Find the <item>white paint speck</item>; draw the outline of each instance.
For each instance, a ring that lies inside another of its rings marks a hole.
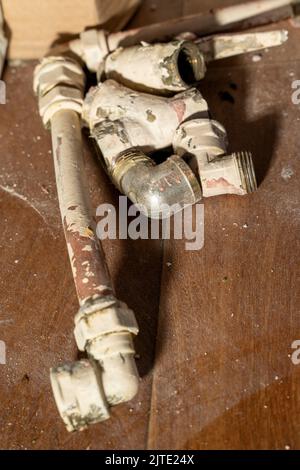
[[[294,174],[294,173],[293,169],[289,166],[288,167],[284,167],[281,172],[281,176],[283,180],[287,182],[288,181],[291,179]]]
[[[255,54],[254,56],[253,54],[252,61],[254,62],[258,62],[262,60],[262,54]]]
[[[82,251],[86,251],[91,252],[92,251],[92,247],[90,245],[86,245],[82,250]]]

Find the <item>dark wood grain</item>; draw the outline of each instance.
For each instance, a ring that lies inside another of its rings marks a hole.
[[[205,246],[200,252],[186,252],[182,241],[165,242],[158,342],[159,359],[156,363],[153,387],[150,430],[148,444],[149,448],[217,449],[278,449],[299,448],[300,406],[300,368],[291,363],[291,343],[300,337],[299,293],[299,267],[300,189],[298,180],[300,165],[298,148],[300,117],[300,108],[291,103],[292,81],[300,76],[299,30],[286,21],[278,26],[289,29],[290,39],[282,48],[264,53],[260,62],[253,63],[252,57],[238,58],[211,66],[208,75],[200,87],[210,106],[213,117],[223,123],[228,131],[231,150],[249,149],[253,152],[257,173],[261,183],[258,192],[242,199],[234,196],[212,198],[205,201]],[[224,101],[224,92],[230,93],[234,102]],[[294,174],[289,178],[283,178],[287,168]]]
[[[73,317],[78,307],[61,226],[55,186],[49,133],[43,129],[32,90],[33,63],[7,67],[5,78],[9,103],[1,108],[0,133],[0,227],[1,270],[0,275],[0,337],[7,345],[7,366],[0,365],[0,449],[161,449],[300,448],[300,406],[299,400],[300,366],[294,366],[290,358],[292,341],[300,338],[299,254],[300,192],[298,180],[300,167],[298,151],[300,108],[291,103],[291,82],[300,77],[299,31],[287,21],[279,26],[289,28],[290,40],[283,48],[264,53],[261,62],[254,63],[250,57],[221,62],[211,67],[200,88],[208,101],[214,118],[220,120],[228,130],[231,150],[251,149],[254,154],[256,167],[261,184],[258,192],[248,197],[219,197],[205,201],[205,247],[199,252],[185,252],[184,241],[168,241],[163,244],[155,241],[105,241],[103,245],[119,298],[127,302],[136,312],[141,331],[136,343],[139,356],[138,364],[142,379],[140,392],[136,399],[113,410],[112,419],[81,433],[71,435],[66,432],[56,410],[49,384],[49,368],[67,360],[76,360],[77,351],[73,337]],[[146,1],[132,24],[139,25],[187,14],[207,7],[235,3],[231,1]],[[117,203],[118,193],[107,180],[87,141],[85,147],[86,164],[94,207],[103,202]],[[233,95],[234,104],[221,99],[225,91]],[[293,171],[291,178],[283,179],[281,173],[286,167]]]

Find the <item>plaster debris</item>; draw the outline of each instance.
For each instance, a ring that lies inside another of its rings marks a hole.
[[[281,172],[281,176],[283,180],[287,182],[293,177],[294,173],[293,169],[289,166],[288,167],[284,167]]]
[[[254,54],[252,57],[252,61],[256,63],[257,62],[261,61],[262,59],[262,54]]]

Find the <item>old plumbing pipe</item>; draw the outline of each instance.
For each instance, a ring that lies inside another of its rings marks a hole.
[[[277,30],[268,32],[240,34],[214,35],[194,42],[181,40],[174,40],[168,43],[161,43],[133,46],[125,48],[119,48],[107,56],[99,70],[98,75],[100,79],[111,78],[135,90],[144,91],[156,94],[166,95],[183,91],[199,82],[205,75],[207,62],[263,49],[282,45],[288,38],[288,32],[284,30]]]
[[[143,213],[152,218],[165,218],[187,206],[199,201],[202,196],[206,197],[224,194],[246,195],[256,190],[256,183],[251,154],[247,152],[227,155],[227,137],[224,127],[209,118],[208,105],[197,88],[191,88],[170,98],[152,95],[131,90],[112,80],[107,80],[90,91],[86,97],[83,109],[83,118],[95,139],[104,159],[108,173],[115,185],[137,205]],[[148,154],[156,150],[161,150],[173,146],[173,155],[158,166]]]
[[[133,312],[127,306],[116,299],[102,249],[96,236],[96,232],[84,174],[80,116],[82,105],[84,78],[80,65],[68,57],[48,57],[36,68],[34,86],[39,98],[39,108],[45,125],[51,129],[56,180],[61,215],[80,308],[75,318],[75,339],[80,350],[87,352],[90,359],[64,365],[51,370],[51,382],[58,409],[69,431],[82,429],[89,424],[109,418],[109,407],[131,399],[137,392],[139,379],[134,358],[135,354],[132,337],[138,333],[138,329]]]
[[[297,13],[300,7],[300,0],[259,0],[210,10],[210,11],[171,20],[121,32],[109,33],[103,30],[90,29],[81,33],[80,38],[71,41],[68,46],[70,50],[83,60],[91,71],[98,72],[106,56],[120,47],[127,47],[137,45],[141,43],[166,42],[172,40],[183,33],[192,33],[195,39],[202,36],[227,31],[246,29],[257,26],[274,22],[292,17]]]
[[[201,199],[201,189],[194,173],[185,161],[174,154],[164,162],[158,165],[146,154],[171,146],[175,131],[180,123],[193,116],[206,115],[208,111],[207,104],[197,89],[193,88],[169,98],[134,91],[121,85],[113,80],[107,80],[91,90],[86,97],[83,110],[83,119],[97,143],[102,154],[109,174],[112,180],[122,193],[127,195],[146,215],[152,218],[166,218],[188,205],[192,205]]]

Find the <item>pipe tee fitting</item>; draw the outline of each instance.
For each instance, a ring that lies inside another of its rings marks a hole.
[[[194,173],[185,161],[174,155],[160,165],[155,165],[154,161],[145,154],[171,146],[177,126],[187,119],[199,116],[207,116],[208,111],[207,104],[197,89],[192,88],[171,98],[160,97],[133,91],[112,80],[107,80],[91,91],[86,98],[83,110],[83,117],[89,128],[103,156],[109,174],[114,184],[136,204],[140,207],[147,216],[155,218],[164,218],[182,209],[184,205],[193,204],[201,199],[201,189]]]

